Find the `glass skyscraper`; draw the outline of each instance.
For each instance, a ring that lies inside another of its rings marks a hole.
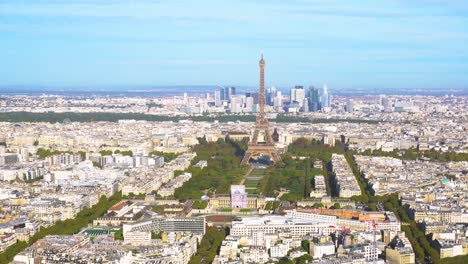
[[[331,94],[329,93],[327,85],[325,84],[323,88],[323,92],[321,100],[321,104],[322,108],[329,107],[331,107]]]
[[[320,110],[320,100],[319,93],[318,89],[313,86],[310,86],[309,89],[308,93],[309,101],[309,111],[314,112]]]

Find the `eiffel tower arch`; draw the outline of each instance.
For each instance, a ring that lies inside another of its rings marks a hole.
[[[262,53],[262,56],[259,62],[260,70],[259,100],[259,111],[257,114],[255,126],[253,135],[252,139],[249,143],[248,148],[242,160],[241,164],[243,165],[248,164],[251,158],[262,155],[268,155],[273,162],[279,162],[281,159],[278,150],[273,142],[271,134],[269,128],[269,123],[266,117],[265,108],[265,92],[264,77],[265,61]],[[259,136],[263,134],[264,142],[259,142]]]

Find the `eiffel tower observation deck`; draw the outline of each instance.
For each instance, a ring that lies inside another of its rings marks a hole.
[[[271,161],[277,162],[281,159],[279,155],[278,150],[273,142],[271,134],[269,128],[269,123],[266,117],[265,108],[265,92],[264,77],[265,61],[262,54],[261,58],[259,62],[260,72],[259,95],[259,111],[257,114],[255,126],[253,135],[252,139],[249,143],[248,148],[243,159],[241,163],[243,165],[248,164],[251,159],[263,155],[269,156]],[[259,136],[263,134],[264,142],[259,142]]]

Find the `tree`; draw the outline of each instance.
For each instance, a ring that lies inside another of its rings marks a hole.
[[[123,233],[123,229],[121,228],[115,232],[114,235],[114,239],[117,240],[124,240]]]
[[[167,152],[153,151],[148,154],[150,155],[163,157],[165,162],[169,162],[177,158],[178,154],[174,153]]]
[[[151,239],[161,239],[162,237],[162,233],[164,232],[160,231],[162,232],[154,233],[156,232],[151,232]]]
[[[193,264],[204,263],[211,263],[214,259],[224,239],[228,232],[226,229],[219,229],[216,227],[207,227],[206,232],[201,241],[196,254],[192,256],[189,263]]]
[[[103,156],[109,156],[113,154],[111,150],[102,150],[98,152]]]
[[[293,264],[295,263],[286,257],[282,257],[282,259],[281,257],[277,263],[280,264]]]
[[[240,163],[242,158],[242,154],[238,152],[238,147],[237,142],[227,141],[228,142],[222,141],[218,142],[208,142],[197,145],[192,150],[197,153],[197,155],[192,162],[192,166],[201,160],[207,160],[209,165],[202,169],[191,166],[189,167],[188,172],[192,173],[192,178],[175,191],[175,197],[182,200],[193,199],[199,199],[207,192],[216,190],[216,193],[229,193],[231,184],[238,184],[247,170],[247,168],[241,168]]]
[[[360,195],[358,196],[352,196],[351,199],[352,200],[356,202],[362,203],[363,204],[367,204],[369,201],[369,199],[367,195]]]
[[[322,203],[314,203],[312,207],[315,208],[323,208],[324,206],[324,204]]]
[[[309,240],[302,240],[301,243],[301,247],[304,251],[309,252],[310,242]]]
[[[131,150],[123,151],[122,151],[118,149],[114,151],[114,154],[120,154],[124,156],[133,156],[133,152]]]
[[[313,259],[313,257],[311,255],[307,254],[303,255],[302,256],[295,259],[294,260],[295,263],[298,264],[312,263]]]

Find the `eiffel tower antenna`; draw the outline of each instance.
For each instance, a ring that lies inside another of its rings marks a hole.
[[[241,163],[243,165],[248,164],[251,158],[256,156],[265,155],[269,156],[273,162],[279,162],[281,159],[275,146],[272,140],[271,134],[269,130],[269,123],[266,117],[265,108],[265,90],[264,77],[265,61],[263,57],[263,50],[262,55],[259,63],[260,71],[259,94],[259,111],[257,114],[254,132],[252,139],[250,143],[243,159]],[[265,142],[259,142],[258,139],[260,133],[263,133]]]

